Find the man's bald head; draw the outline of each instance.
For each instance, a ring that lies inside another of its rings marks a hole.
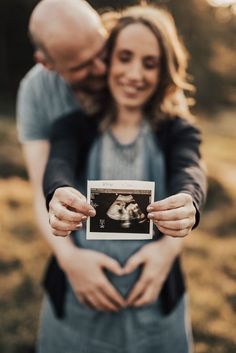
[[[105,74],[105,66],[100,57],[100,54],[104,46],[105,40],[105,31],[101,23],[100,18],[96,11],[84,0],[42,0],[34,9],[30,18],[29,27],[30,34],[36,48],[35,55],[36,61],[40,62],[47,68],[55,71],[61,75],[65,80],[69,84],[75,89],[81,87],[81,81],[84,85],[84,80],[96,78]]]
[[[63,41],[71,38],[71,36],[76,37],[79,43],[82,38],[87,36],[89,37],[97,31],[104,31],[99,17],[95,10],[85,1],[81,0],[42,0],[34,9],[30,18],[29,29],[31,37],[36,47],[46,50],[50,55],[50,48],[58,45],[62,45]]]

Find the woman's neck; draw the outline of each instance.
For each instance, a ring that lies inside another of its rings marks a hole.
[[[135,140],[139,132],[141,123],[142,121],[142,112],[139,110],[129,110],[122,107],[117,112],[117,114],[116,119],[112,125],[112,131],[114,135],[120,143],[126,144],[130,143]]]
[[[142,119],[142,112],[139,108],[139,110],[135,109],[128,109],[124,107],[119,107],[117,111],[117,116],[115,122],[114,121],[114,126],[117,126],[127,128],[136,128],[140,126]]]

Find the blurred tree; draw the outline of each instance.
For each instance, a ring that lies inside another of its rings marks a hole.
[[[228,9],[211,8],[206,0],[181,0],[181,2],[171,1],[169,3],[178,27],[186,45],[191,55],[190,70],[194,77],[194,81],[197,88],[197,93],[196,97],[201,107],[207,110],[211,107],[216,107],[220,104],[236,104],[236,96],[232,94],[236,87],[236,66],[235,55],[236,43],[235,41],[236,27],[235,15]],[[227,17],[222,16],[225,10],[227,11]]]
[[[0,23],[0,63],[1,93],[11,92],[15,92],[17,86],[22,75],[29,67],[33,65],[32,54],[32,50],[27,35],[28,19],[33,8],[38,1],[36,0],[1,0]]]
[[[222,104],[231,104],[236,102],[236,98],[234,94],[236,85],[236,66],[234,57],[236,26],[235,16],[231,16],[229,9],[221,9],[213,8],[208,4],[206,0],[183,0],[179,1],[169,0],[155,0],[148,1],[165,7],[171,11],[176,21],[179,31],[191,55],[190,68],[190,72],[194,78],[194,82],[197,88],[197,94],[196,96],[199,107],[207,109]],[[32,48],[27,37],[27,30],[28,20],[31,12],[38,0],[1,0],[0,25],[0,77],[1,81],[0,94],[7,92],[15,94],[20,79],[27,70],[33,65],[32,52]],[[118,8],[132,4],[138,3],[138,1],[132,0],[118,0],[114,1],[106,0],[88,0],[96,9],[109,8]]]

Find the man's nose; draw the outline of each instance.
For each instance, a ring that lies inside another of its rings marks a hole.
[[[93,62],[92,70],[92,74],[95,75],[101,75],[105,74],[106,70],[106,65],[103,60],[99,58],[95,58]]]

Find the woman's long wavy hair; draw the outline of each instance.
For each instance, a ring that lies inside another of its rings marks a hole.
[[[184,91],[194,91],[194,86],[188,82],[187,75],[188,54],[183,44],[178,35],[173,18],[167,10],[150,5],[141,6],[132,6],[119,13],[115,12],[110,12],[102,14],[102,20],[110,35],[107,42],[107,57],[108,73],[111,62],[112,53],[116,44],[117,38],[119,34],[123,29],[132,24],[140,23],[147,27],[154,34],[158,41],[161,49],[161,63],[160,78],[156,90],[150,99],[146,104],[144,108],[144,114],[150,120],[152,124],[157,126],[160,121],[167,118],[178,116],[189,119],[193,118],[190,112],[188,101],[185,95]],[[106,99],[103,103],[106,108],[106,121],[109,122],[115,118],[114,102],[108,90],[105,95]]]

